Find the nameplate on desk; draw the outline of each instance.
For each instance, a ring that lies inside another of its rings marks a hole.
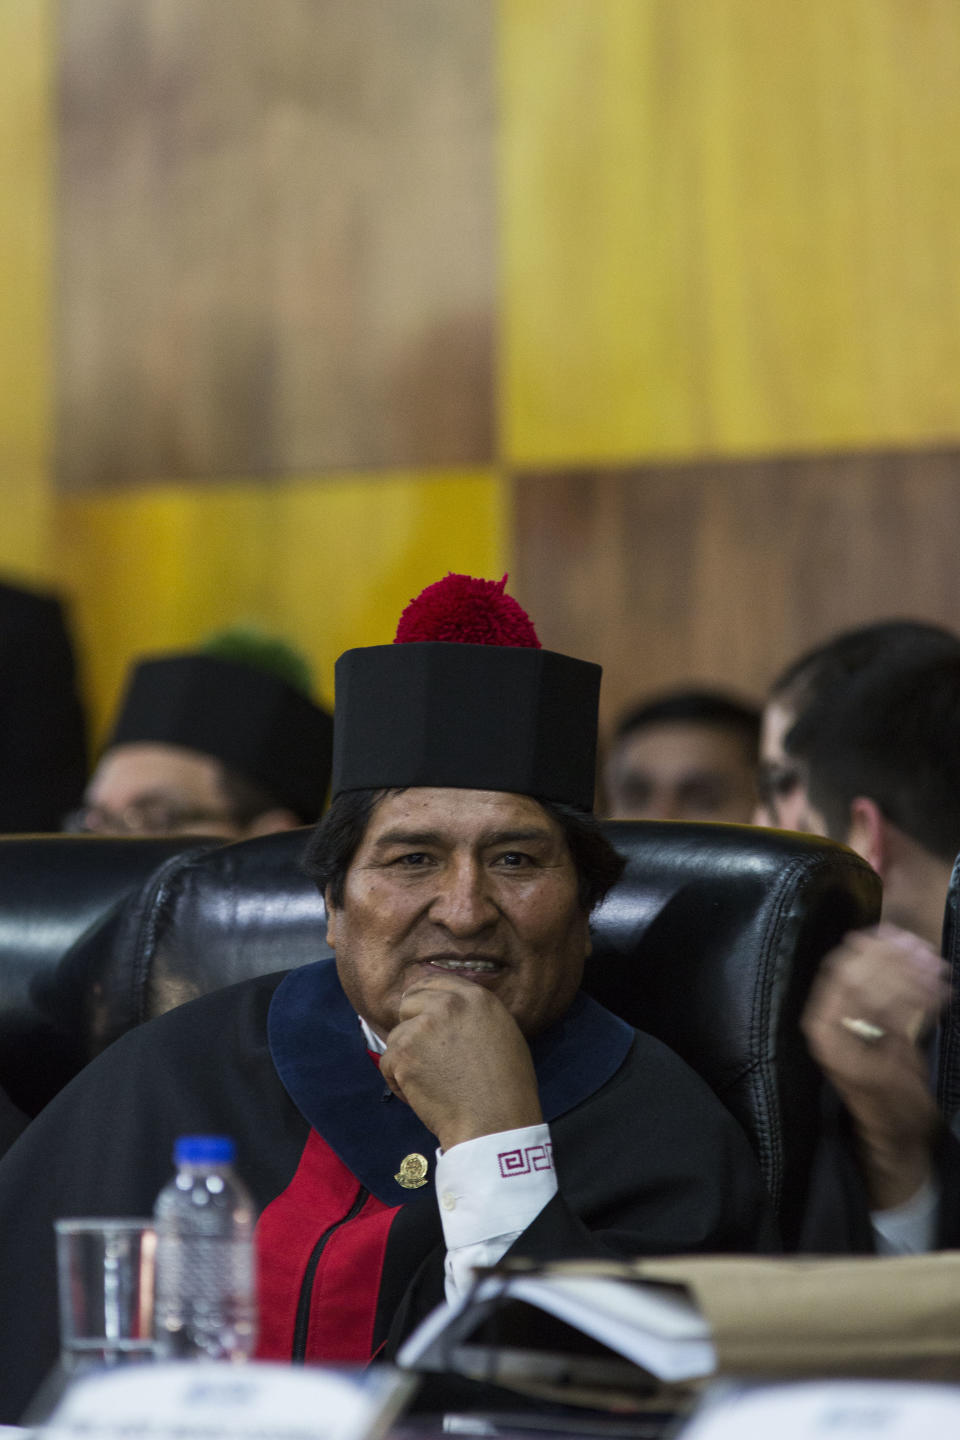
[[[933,1440],[960,1435],[960,1386],[908,1381],[814,1380],[776,1385],[761,1385],[754,1388],[725,1387],[715,1398],[708,1394],[703,1406],[677,1435],[676,1440],[785,1440]]]
[[[219,1363],[183,1362],[140,1365],[83,1376],[73,1383],[40,1433],[48,1440],[379,1440],[399,1413],[411,1391],[410,1380],[391,1367],[295,1369],[279,1365],[251,1363],[240,1366]]]

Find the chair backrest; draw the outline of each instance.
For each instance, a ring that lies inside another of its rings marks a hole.
[[[702,1075],[747,1131],[775,1205],[786,1247],[799,1243],[811,1162],[819,1135],[821,1075],[810,1057],[798,1022],[821,959],[851,930],[877,923],[882,888],[877,874],[855,853],[826,839],[752,827],[661,822],[608,822],[605,828],[628,861],[627,870],[595,918],[595,943],[585,979],[586,988],[616,1013],[665,1041]]]
[[[629,862],[624,876],[592,919],[593,950],[585,977],[586,988],[623,1017],[665,1040],[699,1071],[743,1125],[758,1156],[789,1246],[798,1235],[809,1161],[817,1133],[819,1076],[806,1051],[797,1023],[810,982],[823,955],[849,930],[874,923],[879,915],[880,883],[874,872],[851,851],[827,841],[750,827],[653,822],[606,822],[605,831]],[[94,1048],[131,1026],[202,993],[253,975],[296,967],[326,955],[324,903],[297,866],[309,831],[296,831],[169,859],[125,905],[108,944],[87,946],[88,993],[97,996],[89,1014]]]
[[[42,1001],[44,985],[55,973],[63,958],[88,930],[94,929],[167,858],[185,850],[185,839],[147,839],[62,835],[0,836],[0,1084],[27,1113],[34,1113],[73,1072],[64,1051],[68,1036],[53,1034],[52,1020]],[[189,840],[190,853],[197,853],[214,842]]]

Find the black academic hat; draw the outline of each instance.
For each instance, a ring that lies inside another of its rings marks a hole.
[[[320,817],[330,778],[332,738],[332,717],[299,690],[274,674],[245,664],[197,652],[146,657],[133,668],[107,748],[130,743],[159,743],[181,746],[212,757],[265,790],[307,822]]]
[[[333,781],[333,793],[356,789],[417,786],[440,786],[515,792],[591,810],[594,796],[600,666],[542,649],[527,616],[504,590],[505,583],[452,575],[425,590],[404,612],[395,644],[346,651],[337,661]]]

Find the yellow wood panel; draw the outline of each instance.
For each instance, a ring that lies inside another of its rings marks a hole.
[[[10,0],[0,6],[0,514],[0,571],[39,579],[46,576],[48,553],[50,414],[49,312],[51,236],[51,48],[49,0]]]
[[[960,9],[953,0],[585,0],[502,0],[500,45],[503,292],[500,387],[502,448],[512,462],[773,451],[942,440],[960,434]]]
[[[130,658],[150,650],[192,645],[216,627],[250,621],[288,638],[305,652],[314,666],[318,693],[332,700],[335,656],[351,645],[390,642],[401,608],[414,593],[450,569],[498,577],[505,571],[506,538],[501,478],[487,470],[294,479],[270,485],[253,482],[191,488],[172,485],[86,497],[63,497],[57,509],[62,570],[73,594],[96,732],[100,733],[109,717]]]

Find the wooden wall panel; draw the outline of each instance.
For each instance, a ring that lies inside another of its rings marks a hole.
[[[500,523],[500,465],[537,470],[522,480],[516,572],[557,643],[610,654],[607,697],[629,690],[641,656],[651,684],[687,673],[722,673],[756,688],[799,643],[894,603],[938,615],[952,603],[952,475],[898,458],[841,463],[669,470],[667,461],[958,445],[960,435],[960,8],[952,0],[306,0],[21,0],[0,8],[4,174],[0,274],[5,312],[2,487],[9,514],[0,559],[20,552],[75,594],[101,713],[134,644],[177,644],[233,617],[283,625],[324,658],[340,638],[387,631],[397,593],[428,567],[474,563],[496,574],[510,538]],[[52,374],[48,302],[59,297]],[[47,199],[54,175],[59,189],[55,231]],[[825,557],[826,580],[812,579],[812,552]],[[459,482],[478,473],[482,503]]]
[[[777,671],[804,648],[841,628],[886,616],[909,615],[960,627],[960,451],[883,453],[600,471],[524,473],[513,481],[516,592],[534,616],[543,644],[604,664],[603,709],[606,721],[636,694],[694,679],[718,682],[760,696]]]
[[[75,610],[96,734],[101,736],[114,709],[130,659],[145,652],[193,646],[213,631],[238,621],[253,622],[292,641],[312,663],[318,694],[332,700],[335,659],[350,646],[389,643],[409,598],[450,569],[500,577],[506,567],[502,483],[495,471],[435,471],[431,474],[365,472],[279,479],[270,484],[143,485],[116,492],[61,495],[56,518],[61,580],[78,596]]]
[[[60,0],[61,146],[59,209],[59,481],[71,490],[132,480],[303,473],[342,468],[484,463],[492,453],[491,344],[495,228],[493,198],[493,0],[451,5],[440,0],[135,0]]]
[[[960,5],[945,0],[502,0],[503,304],[501,362],[503,449],[510,464],[540,466],[953,443],[960,433]]]

